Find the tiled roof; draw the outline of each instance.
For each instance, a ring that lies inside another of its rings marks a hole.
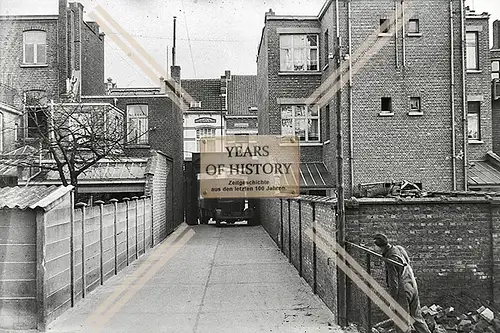
[[[220,111],[222,108],[221,85],[221,79],[187,79],[181,81],[181,85],[183,90],[187,92],[194,100],[198,102],[201,101],[201,108],[189,108],[189,110],[194,111],[215,110]]]
[[[29,208],[33,209],[38,207],[43,208],[52,202],[68,192],[74,187],[71,186],[39,186],[7,187],[0,188],[0,209],[11,208],[25,209]]]
[[[228,115],[252,115],[256,116],[257,112],[249,112],[249,107],[257,107],[257,75],[233,75],[228,83]]]

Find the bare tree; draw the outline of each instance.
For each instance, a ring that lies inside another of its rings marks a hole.
[[[55,103],[35,94],[24,98],[23,113],[19,122],[23,125],[19,127],[21,140],[37,149],[38,154],[32,154],[31,158],[24,158],[20,160],[4,158],[2,163],[37,169],[39,174],[44,170],[56,170],[63,185],[73,185],[77,190],[79,176],[87,170],[103,159],[116,159],[124,156],[124,146],[129,142],[136,142],[142,136],[147,136],[147,129],[141,132],[134,128],[127,129],[124,123],[125,115],[123,111],[107,103],[85,103],[69,102]]]

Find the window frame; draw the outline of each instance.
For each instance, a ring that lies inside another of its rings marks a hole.
[[[412,115],[420,115],[423,113],[422,108],[422,100],[420,96],[410,96],[409,101],[409,114]],[[413,106],[415,100],[418,105],[418,107],[414,108]]]
[[[482,140],[481,137],[481,102],[479,101],[468,101],[467,106],[467,138],[469,142],[477,142]],[[471,137],[469,133],[470,133],[471,127],[470,129],[471,121],[471,115],[476,115],[476,128],[477,133],[476,137]],[[477,110],[474,110],[474,112],[471,112],[471,108],[472,104],[477,106]]]
[[[418,18],[410,18],[408,21],[408,34],[420,34],[420,23]],[[416,23],[416,30],[413,30],[411,29],[412,25],[411,23]]]
[[[197,152],[200,152],[201,150],[200,142],[202,138],[213,138],[216,136],[216,132],[217,128],[213,126],[198,126],[200,127],[196,127],[195,131],[196,149]],[[206,133],[200,133],[201,131],[206,132],[204,131],[210,130],[211,134],[210,132],[207,136]]]
[[[496,79],[500,79],[500,59],[495,59],[491,61],[491,76],[492,80]],[[496,70],[493,69],[493,65],[495,62],[498,66],[498,69]]]
[[[126,107],[126,113],[127,119],[126,126],[127,132],[126,130],[127,144],[130,145],[149,145],[149,104],[128,104]],[[133,130],[139,131],[143,127],[145,130],[139,135],[135,135],[135,138],[130,137],[135,133],[131,131],[131,120],[134,119],[139,121],[139,127]],[[131,116],[131,109],[134,107],[146,107],[146,115],[135,115]],[[145,122],[141,127],[141,120]]]
[[[380,100],[380,113],[383,114],[393,114],[393,108],[392,101],[392,97],[381,97]],[[388,101],[389,108],[387,111],[384,107],[384,100]]]
[[[391,31],[390,20],[391,19],[382,17],[379,20],[379,34],[385,35],[390,34]]]
[[[320,72],[320,37],[318,33],[283,33],[279,35],[279,60],[280,72],[296,73],[313,72]],[[302,55],[306,57],[302,60],[304,61],[303,69],[295,69],[295,59],[294,61],[295,50],[304,50],[305,54]],[[288,68],[283,60],[285,56],[284,55],[285,50],[289,50],[289,53],[293,56],[290,62],[292,66],[292,70]],[[296,36],[305,36],[304,40],[306,45],[300,46],[295,46],[294,41]],[[282,39],[286,37],[290,37],[291,41],[289,49],[283,46],[284,43]],[[314,36],[316,41],[316,45],[307,45],[307,42],[310,36]],[[315,49],[316,55],[315,59],[312,59],[311,54]],[[316,69],[311,69],[314,63],[315,62]]]
[[[280,119],[281,135],[298,135],[300,143],[321,143],[321,118],[320,111],[318,106],[310,106],[303,104],[281,104],[280,107]],[[310,139],[310,130],[309,125],[313,120],[317,120],[316,131],[316,139]],[[302,121],[306,125],[304,129],[300,129],[304,131],[304,139],[302,139],[301,135],[297,133],[297,120]],[[291,133],[285,133],[284,128],[284,120],[290,120],[290,125],[286,127],[291,128]],[[285,117],[284,119],[284,110],[291,107],[291,116]],[[304,115],[296,115],[299,108],[304,108]],[[316,115],[311,115],[314,111]]]
[[[46,31],[38,29],[34,29],[28,30],[23,31],[23,58],[22,65],[30,65],[34,66],[41,65],[47,65],[47,35]],[[43,33],[44,43],[39,43],[27,44],[27,38],[29,33]],[[27,59],[28,52],[27,51],[27,45],[33,45],[32,55],[33,59],[33,62],[28,62]],[[44,45],[43,52],[43,61],[39,61],[38,56],[39,58],[39,45]]]
[[[466,34],[466,70],[471,71],[475,71],[480,70],[479,59],[479,33],[476,31],[467,31]],[[470,62],[470,51],[473,47],[474,49],[475,55],[474,62],[474,66],[472,67],[469,66]],[[474,45],[470,45],[471,41],[469,40],[469,36],[474,36]]]

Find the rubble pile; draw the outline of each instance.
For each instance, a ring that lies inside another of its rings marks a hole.
[[[422,314],[431,332],[436,333],[500,333],[500,315],[495,313],[490,309],[483,306],[473,312],[469,312],[462,314],[457,313],[453,307],[444,308],[435,304],[429,307],[426,306],[422,307]],[[391,333],[395,332],[393,321],[390,319],[376,324],[372,329],[372,333]]]

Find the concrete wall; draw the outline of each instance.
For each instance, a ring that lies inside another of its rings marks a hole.
[[[152,228],[153,220],[152,198],[135,198],[119,203],[115,201],[105,205],[98,202],[96,206],[73,209],[71,193],[67,193],[45,211],[41,209],[34,210],[0,209],[0,329],[43,329],[54,319],[104,282],[127,266],[152,247],[152,239],[156,237]]]
[[[37,294],[36,273],[37,269],[36,260],[36,241],[37,237],[36,224],[36,214],[33,210],[4,209],[0,211],[0,328],[23,329],[37,326]]]
[[[473,310],[482,305],[500,304],[500,286],[496,282],[499,278],[500,242],[498,236],[500,232],[500,200],[477,197],[458,198],[393,199],[362,199],[348,201],[346,209],[346,236],[349,241],[375,249],[372,238],[375,233],[387,233],[390,242],[404,246],[409,253],[418,283],[422,305],[439,304],[443,306],[453,306],[460,312]],[[261,200],[261,221],[263,226],[304,278],[308,282],[334,313],[336,313],[336,280],[334,255],[323,251],[322,240],[317,236],[316,247],[309,236],[313,226],[319,234],[322,230],[335,239],[335,203],[318,202],[303,196],[300,200]],[[349,320],[365,328],[371,323],[385,319],[383,314],[375,305],[368,302],[367,295],[362,292],[353,281],[348,281],[347,287]],[[376,281],[385,288],[384,263],[372,256],[369,268]],[[348,251],[364,269],[368,270],[366,253],[351,246]]]

